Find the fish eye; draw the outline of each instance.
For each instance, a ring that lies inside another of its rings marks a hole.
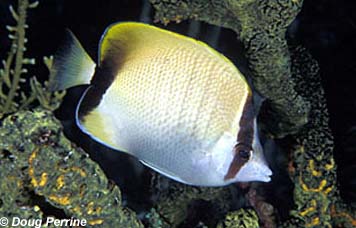
[[[245,160],[248,160],[250,158],[251,152],[250,150],[245,149],[241,149],[237,152],[239,152],[239,157]]]
[[[235,177],[241,168],[242,167],[251,159],[253,151],[251,147],[246,144],[242,143],[237,143],[239,144],[235,145],[234,152],[235,153],[234,156],[233,160],[232,160],[228,171],[224,178],[225,180],[230,179]]]
[[[253,152],[251,147],[246,145],[247,144],[242,143],[238,143],[240,144],[237,144],[235,148],[236,154],[239,159],[241,159],[242,162],[247,162],[250,158],[252,154],[252,152]]]

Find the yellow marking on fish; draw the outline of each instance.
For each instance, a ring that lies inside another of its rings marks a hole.
[[[122,148],[117,148],[119,146],[111,140],[113,134],[114,136],[115,132],[113,132],[112,128],[108,127],[108,125],[102,117],[98,112],[98,111],[94,110],[84,117],[83,124],[88,131],[90,132],[99,139],[107,144],[120,150]]]

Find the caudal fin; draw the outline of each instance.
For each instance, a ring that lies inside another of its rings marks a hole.
[[[89,84],[92,77],[94,73],[96,64],[94,62],[86,52],[72,32],[69,30],[67,30],[65,38],[64,43],[60,48],[55,55],[53,65],[51,71],[51,78],[54,78],[49,88],[53,91],[62,90],[75,86],[85,84]]]

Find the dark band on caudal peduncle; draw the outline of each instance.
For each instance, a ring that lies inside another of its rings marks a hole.
[[[83,118],[84,117],[95,108],[99,105],[102,98],[105,93],[114,81],[117,74],[117,69],[113,67],[113,63],[102,62],[104,63],[100,66],[96,67],[94,75],[91,81],[91,87],[88,91],[80,105],[79,114],[79,118]]]

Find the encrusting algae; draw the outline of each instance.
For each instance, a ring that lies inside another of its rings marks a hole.
[[[98,165],[90,159],[85,152],[71,143],[62,133],[60,123],[53,116],[52,112],[41,109],[37,109],[33,111],[21,111],[9,116],[2,121],[0,132],[0,180],[7,180],[1,182],[0,204],[0,216],[9,218],[13,217],[28,218],[41,218],[51,215],[68,218],[72,217],[86,220],[89,227],[119,227],[136,228],[143,227],[134,212],[122,206],[121,193],[117,186],[112,185]]]
[[[286,1],[229,0],[221,1],[189,0],[180,1],[150,0],[156,10],[156,20],[166,23],[173,21],[177,22],[190,18],[233,29],[245,46],[254,86],[268,101],[261,113],[262,122],[272,137],[281,137],[292,133],[293,144],[286,148],[292,154],[288,171],[294,184],[294,207],[287,220],[274,225],[278,227],[356,227],[355,210],[342,202],[336,184],[336,165],[333,158],[333,139],[328,123],[328,113],[323,90],[321,86],[318,65],[305,48],[298,46],[288,46],[285,37],[286,30],[301,8],[303,1],[290,0]],[[41,84],[33,77],[29,80],[31,91],[28,95],[21,91],[21,81],[28,77],[25,69],[28,64],[39,64],[25,56],[26,11],[37,6],[37,2],[31,3],[27,0],[19,0],[18,10],[10,9],[16,25],[7,27],[11,34],[12,45],[3,63],[3,67],[0,72],[0,114],[2,118],[0,128],[0,177],[2,181],[0,185],[0,217],[42,218],[51,215],[61,218],[85,218],[91,227],[144,227],[135,213],[122,205],[121,193],[118,187],[111,184],[98,165],[89,158],[87,154],[64,137],[60,122],[55,119],[51,111],[57,107],[64,93],[51,93],[48,88],[48,82]],[[151,189],[158,191],[158,202],[144,218],[150,228],[182,227],[191,210],[190,206],[197,201],[207,202],[220,213],[211,214],[212,222],[206,225],[201,222],[199,227],[233,228],[238,227],[257,227],[265,225],[259,216],[258,208],[235,208],[231,205],[233,193],[229,188],[199,188],[168,181],[168,186],[159,189],[160,177]],[[29,107],[36,99],[42,107],[33,111],[19,111]],[[50,67],[51,59],[47,58],[46,65]],[[272,120],[266,120],[265,116],[273,116]]]
[[[230,212],[226,215],[225,220],[217,225],[217,228],[256,228],[260,227],[258,221],[258,217],[255,211],[251,209],[244,209],[242,208],[238,210]]]

